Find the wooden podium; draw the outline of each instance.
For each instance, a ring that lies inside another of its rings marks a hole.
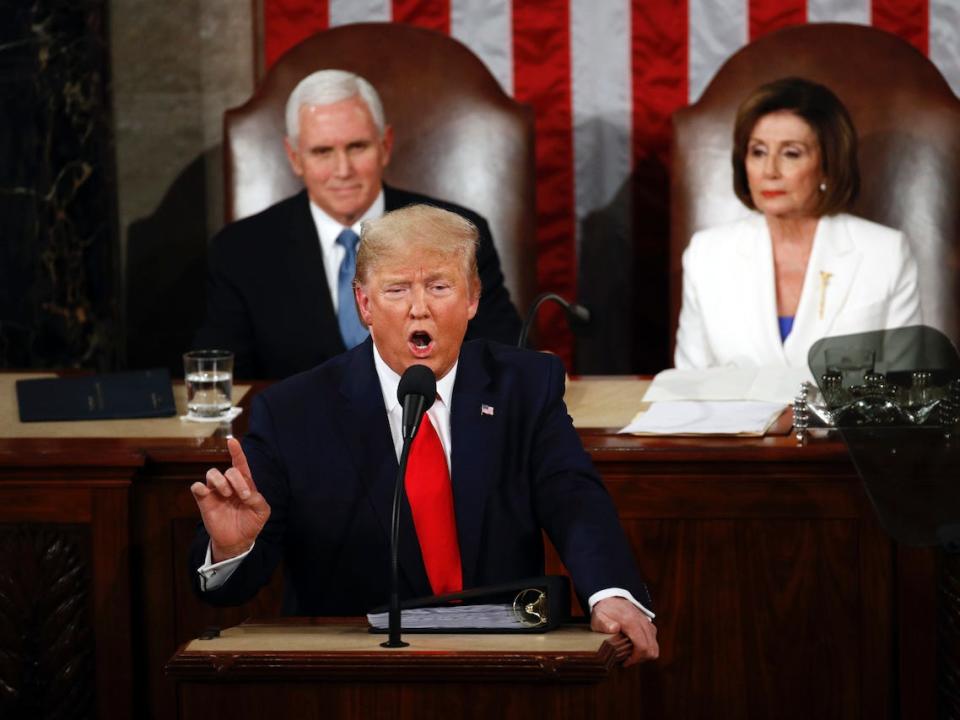
[[[545,634],[405,634],[409,647],[389,650],[379,646],[387,635],[369,634],[365,623],[345,624],[342,618],[329,622],[299,618],[261,623],[248,623],[223,631],[217,638],[188,641],[170,660],[165,670],[176,682],[180,719],[208,720],[213,717],[282,719],[345,718],[485,718],[532,720],[539,718],[641,718],[639,669],[623,669],[619,662],[630,650],[624,637],[592,633],[586,625],[566,626]]]
[[[937,561],[933,551],[894,545],[881,529],[844,444],[834,437],[813,437],[802,447],[784,430],[761,438],[641,437],[614,434],[638,410],[646,382],[632,378],[592,378],[569,381],[565,400],[584,444],[614,500],[641,569],[655,594],[660,660],[595,681],[599,689],[628,677],[632,692],[641,693],[643,717],[717,720],[724,717],[936,719],[938,659],[951,649],[938,634]],[[210,466],[229,467],[224,434],[244,435],[253,388],[240,402],[247,410],[227,427],[179,422],[178,418],[80,423],[19,423],[12,375],[0,376],[0,581],[19,589],[0,624],[0,647],[10,654],[0,668],[0,684],[18,692],[0,697],[0,717],[17,716],[5,699],[24,707],[75,692],[98,718],[177,719],[177,705],[210,678],[181,691],[163,669],[177,649],[208,626],[231,627],[251,617],[274,617],[281,611],[282,573],[250,603],[236,608],[213,608],[194,594],[185,560],[199,517],[189,488]],[[509,694],[490,697],[491,681],[465,693],[477,707],[498,710],[526,698],[526,679],[509,684]],[[65,659],[76,672],[57,672],[58,666],[33,664],[39,652]],[[366,702],[376,683],[363,677],[348,707]],[[464,704],[453,691],[442,690],[453,716]],[[45,581],[64,574],[63,567],[74,568],[67,584]],[[547,572],[561,572],[556,554],[548,556]]]

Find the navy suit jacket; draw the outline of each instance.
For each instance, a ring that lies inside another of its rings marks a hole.
[[[359,615],[388,602],[391,507],[398,464],[369,341],[313,370],[272,386],[254,398],[249,431],[242,443],[256,484],[272,508],[271,516],[250,553],[222,587],[201,595],[212,604],[231,605],[249,601],[269,579],[282,558],[284,562],[284,613],[292,615]],[[541,529],[546,530],[570,573],[582,602],[598,590],[616,586],[630,591],[645,607],[653,608],[613,504],[580,441],[563,403],[564,375],[562,364],[553,356],[475,340],[462,346],[451,406],[451,473],[464,588],[478,587],[543,574],[544,559]],[[403,599],[431,594],[408,504],[401,511],[400,550],[400,592]],[[199,592],[196,568],[202,566],[209,538],[201,525],[191,550],[190,571]],[[493,408],[493,414],[480,413],[482,404]]]
[[[208,257],[206,319],[194,338],[194,347],[227,349],[235,353],[234,375],[239,378],[280,379],[311,368],[345,351],[324,270],[322,252],[305,190],[255,215],[227,225],[212,239]],[[515,345],[522,324],[506,289],[498,257],[486,221],[476,213],[462,207],[424,196],[384,186],[386,211],[424,202],[449,210],[469,219],[479,229],[478,266],[482,288],[478,313],[468,326],[467,338],[484,338]]]

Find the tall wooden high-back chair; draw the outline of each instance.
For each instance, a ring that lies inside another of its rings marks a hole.
[[[303,186],[290,169],[283,147],[285,102],[296,84],[305,76],[319,69],[340,69],[357,73],[371,82],[381,96],[387,121],[395,130],[395,145],[384,179],[394,185],[460,204],[481,213],[490,224],[507,286],[521,313],[535,295],[535,278],[533,111],[507,96],[481,61],[461,43],[443,34],[399,24],[363,22],[319,32],[285,53],[268,72],[251,98],[242,106],[228,110],[224,116],[225,201],[227,221],[249,216],[298,191]]]
[[[851,213],[906,232],[919,264],[920,291],[924,322],[944,332],[958,345],[960,336],[960,102],[933,64],[912,46],[897,37],[871,27],[843,24],[811,24],[784,29],[761,38],[738,51],[721,67],[697,103],[674,114],[673,169],[671,184],[671,327],[675,336],[680,306],[683,251],[694,231],[735,219],[746,212],[733,193],[731,156],[733,127],[737,106],[756,86],[786,76],[801,76],[830,87],[847,107],[858,132],[861,193]]]

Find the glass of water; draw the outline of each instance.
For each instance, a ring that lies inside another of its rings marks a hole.
[[[221,350],[194,350],[183,354],[188,413],[204,417],[213,417],[226,413],[231,407],[234,356],[232,352]]]

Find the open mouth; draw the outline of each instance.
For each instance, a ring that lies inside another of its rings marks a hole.
[[[409,345],[416,356],[423,356],[429,353],[433,346],[433,340],[429,333],[422,331],[414,331],[409,338]]]

